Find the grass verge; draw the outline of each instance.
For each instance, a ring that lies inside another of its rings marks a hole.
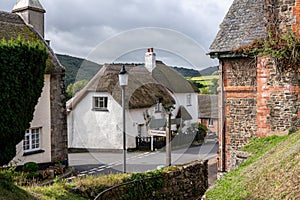
[[[233,170],[224,176],[221,180],[217,181],[213,189],[206,192],[207,199],[221,200],[250,199],[300,199],[300,133],[299,132],[286,136],[273,136],[259,139],[257,138],[252,139],[249,144],[242,149],[251,153],[251,157],[241,164],[237,169]]]

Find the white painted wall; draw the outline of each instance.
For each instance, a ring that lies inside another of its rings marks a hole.
[[[109,93],[89,92],[76,106],[68,115],[68,148],[105,149],[123,149],[122,121],[122,108],[113,98]],[[135,137],[138,136],[138,124],[144,124],[145,122],[143,115],[144,109],[133,109],[129,111],[126,110],[126,124],[127,148],[131,148],[135,147]],[[108,112],[100,111],[93,111],[92,108],[94,96],[108,96]],[[145,126],[142,129],[142,134],[146,133]]]
[[[198,94],[196,93],[176,93],[172,95],[175,98],[176,102],[176,107],[174,111],[172,112],[173,116],[176,116],[178,112],[178,110],[180,106],[184,106],[188,112],[189,112],[193,119],[188,122],[185,122],[187,126],[185,127],[188,128],[190,124],[197,123],[198,123]],[[191,94],[191,105],[188,105],[187,102],[187,95]]]
[[[41,130],[40,139],[41,143],[40,145],[40,149],[45,151],[46,152],[27,156],[23,156],[24,153],[23,148],[23,141],[19,143],[16,147],[16,151],[17,153],[13,160],[14,163],[17,163],[17,165],[22,165],[28,162],[44,163],[51,162],[51,122],[50,99],[50,75],[45,73],[44,78],[44,85],[42,93],[35,108],[34,116],[32,121],[30,124],[31,128],[42,128]]]

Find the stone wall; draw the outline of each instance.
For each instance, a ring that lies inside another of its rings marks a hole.
[[[258,63],[258,79],[257,98],[258,104],[257,108],[258,116],[258,135],[261,137],[274,134],[279,135],[288,133],[288,129],[296,129],[299,125],[298,108],[299,110],[299,80],[298,82],[299,73],[297,73],[297,69],[285,68],[282,64],[274,62],[274,60],[267,57],[260,57]]]
[[[252,58],[231,58],[233,59],[228,59],[224,60],[226,63],[226,74],[227,86],[256,86],[256,60]]]
[[[169,171],[163,172],[162,177],[162,185],[160,189],[155,189],[147,187],[146,182],[150,180],[144,180],[145,182],[146,188],[144,187],[145,190],[151,191],[150,196],[142,196],[143,192],[138,185],[127,184],[123,184],[114,188],[99,196],[94,199],[100,200],[105,199],[109,199],[113,200],[128,195],[126,199],[148,199],[171,200],[181,200],[188,199],[186,200],[196,199],[200,199],[204,194],[208,188],[208,161],[203,161],[199,160],[180,166],[175,166],[170,168]],[[129,194],[125,191],[132,190],[132,187],[134,187],[138,190],[132,194]],[[139,190],[141,193],[137,194]]]
[[[299,36],[300,36],[300,27],[299,29],[300,25],[300,0],[296,0],[295,5],[293,8],[293,13],[295,18],[295,22],[296,23],[292,24],[292,28],[295,33]]]
[[[257,115],[256,108],[257,104],[256,97],[257,76],[256,63],[257,63],[255,58],[231,58],[222,60],[224,73],[223,76],[224,92],[225,102],[224,100],[225,114],[225,121],[224,128],[226,137],[224,142],[223,139],[222,134],[219,134],[219,140],[220,144],[225,143],[225,149],[226,159],[225,163],[226,169],[231,169],[236,167],[238,163],[237,152],[240,148],[247,144],[250,138],[256,136],[257,132]],[[220,158],[218,165],[220,170],[222,160]],[[219,153],[219,159],[221,156],[221,150]]]
[[[176,170],[168,172],[169,173],[164,174],[164,185],[162,191],[162,199],[174,200],[189,199],[197,199],[204,195],[205,192],[208,188],[208,160],[204,161],[197,161],[181,166],[179,166]]]
[[[292,29],[292,26],[295,22],[295,17],[293,13],[293,9],[295,5],[295,0],[280,0],[282,1],[274,0],[278,2],[272,4],[277,5],[275,7],[278,21],[278,28],[281,30],[285,31],[288,29]]]
[[[65,91],[64,78],[65,76],[64,69],[61,69],[61,72],[51,74],[51,130],[51,161],[54,162],[58,159],[63,159],[67,160],[68,156],[68,152],[67,151],[68,147],[67,140],[67,121],[66,116],[67,116],[65,103],[66,103]]]

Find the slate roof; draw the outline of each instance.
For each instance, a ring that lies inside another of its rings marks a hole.
[[[156,104],[159,98],[163,104],[175,104],[175,101],[167,89],[153,78],[150,73],[145,67],[141,66],[126,66],[126,71],[127,69],[129,75],[128,86],[126,86],[126,102],[130,102],[125,106],[131,109],[138,108],[147,108],[152,106]],[[92,79],[87,85],[87,86],[75,95],[72,99],[68,101],[67,105],[68,109],[72,110],[81,100],[81,99],[85,97],[88,92],[106,92],[110,93],[117,102],[121,105],[121,89],[119,85],[118,78],[118,74],[121,69],[122,65],[118,65],[112,64],[111,65],[105,64],[100,70]]]
[[[234,1],[220,26],[220,29],[216,37],[211,45],[209,50],[209,54],[230,52],[240,47],[245,46],[251,43],[254,39],[259,38],[263,39],[266,35],[266,31],[265,14],[264,8],[265,4],[265,0],[234,0]]]
[[[200,119],[207,119],[211,118],[214,119],[218,119],[218,95],[198,95],[199,116]]]
[[[167,66],[162,62],[157,60],[156,65],[156,66],[152,72],[152,75],[154,79],[166,87],[170,90],[175,93],[197,93],[199,92],[198,88],[193,87],[186,79],[174,70],[171,68]]]
[[[28,41],[39,41],[45,45],[47,49],[49,55],[47,60],[46,73],[52,74],[53,73],[57,73],[63,71],[64,69],[59,62],[55,54],[42,37],[40,37],[38,33],[30,26],[26,25],[25,23],[19,15],[12,13],[0,11],[0,39],[4,39],[8,40],[13,38],[17,38],[20,36],[24,39]]]
[[[181,118],[183,120],[191,120],[193,119],[189,112],[187,110],[184,106],[180,106],[178,110],[178,112],[176,116],[176,118]]]

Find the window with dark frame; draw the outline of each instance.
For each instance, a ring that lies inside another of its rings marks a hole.
[[[108,111],[108,97],[93,97],[93,110],[98,111]]]
[[[25,137],[23,141],[23,149],[25,153],[28,152],[36,151],[40,150],[40,136],[41,128],[32,128],[34,129],[30,129],[26,130],[25,135]]]

